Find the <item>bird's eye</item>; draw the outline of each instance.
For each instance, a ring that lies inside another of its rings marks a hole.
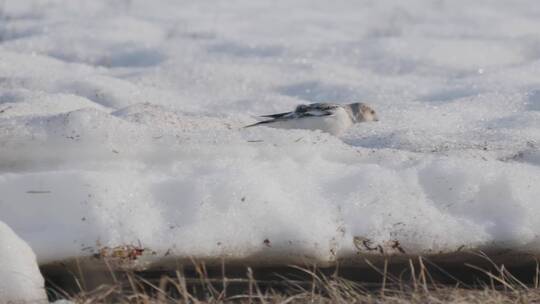
[[[375,114],[375,111],[373,110],[371,110],[371,114]]]

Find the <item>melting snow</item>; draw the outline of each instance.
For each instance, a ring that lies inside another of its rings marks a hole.
[[[409,1],[402,3],[387,1],[287,1],[255,2],[242,0],[218,2],[149,1],[5,1],[0,13],[0,218],[32,246],[40,263],[97,253],[101,248],[127,245],[148,247],[160,255],[243,258],[268,256],[281,259],[307,256],[321,262],[350,257],[367,248],[399,249],[411,254],[450,252],[463,248],[511,248],[539,253],[540,193],[540,10],[534,1]],[[261,128],[241,129],[257,115],[290,110],[299,103],[324,102],[367,102],[377,110],[380,122],[357,125],[341,138],[318,132]]]

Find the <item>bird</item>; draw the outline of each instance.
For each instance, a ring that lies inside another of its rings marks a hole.
[[[356,123],[374,121],[379,121],[376,112],[369,106],[363,103],[340,104],[326,103],[314,103],[310,104],[302,104],[295,107],[294,111],[260,116],[267,119],[244,127],[266,126],[275,128],[290,129],[301,129],[318,130],[338,136],[342,135],[346,131]]]

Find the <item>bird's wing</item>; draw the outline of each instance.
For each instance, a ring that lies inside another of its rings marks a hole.
[[[321,116],[328,116],[334,114],[334,112],[339,106],[335,104],[323,103],[314,103],[307,105],[301,105],[297,106],[294,112],[296,118],[308,117]]]
[[[338,105],[326,103],[314,103],[312,104],[304,105],[306,104],[298,105],[293,112],[287,112],[274,114],[264,115],[259,116],[274,119],[292,119],[304,117],[325,116],[333,114],[333,110],[337,108]]]
[[[244,128],[281,121],[304,118],[313,117],[319,117],[332,115],[339,105],[326,103],[315,103],[311,104],[305,105],[300,105],[296,107],[295,111],[275,114],[265,115],[260,116],[270,118],[272,119],[258,122],[244,127]]]

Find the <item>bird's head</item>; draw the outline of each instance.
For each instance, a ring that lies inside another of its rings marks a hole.
[[[363,103],[351,103],[353,104],[349,104],[350,110],[351,108],[352,115],[356,122],[361,122],[378,121],[378,118],[376,113],[372,108],[367,105]]]

